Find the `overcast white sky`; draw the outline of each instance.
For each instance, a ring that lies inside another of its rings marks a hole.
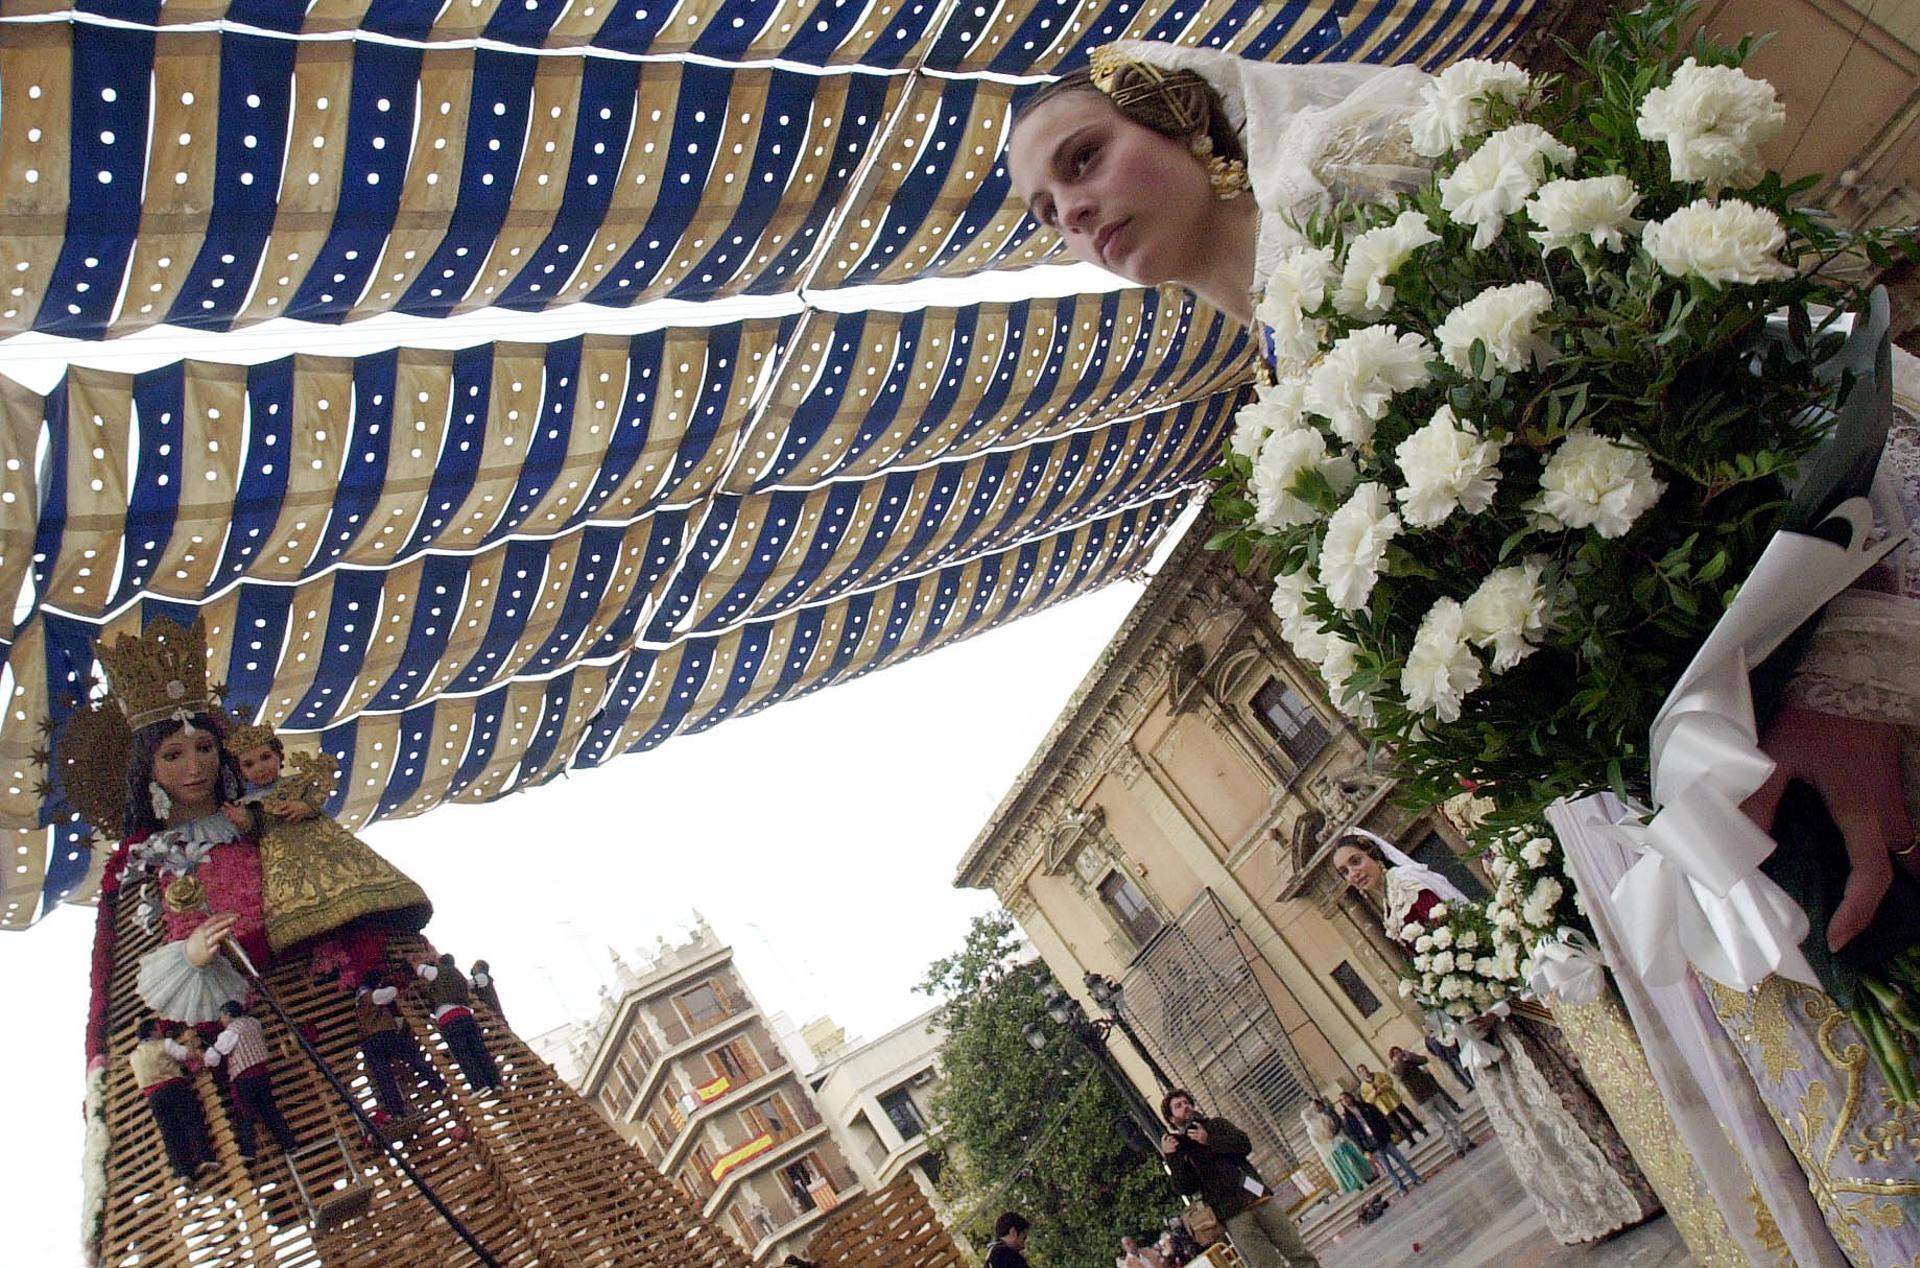
[[[364,836],[425,886],[437,905],[428,933],[440,949],[493,962],[508,1015],[524,1037],[592,1011],[598,985],[610,977],[609,943],[630,955],[687,926],[696,907],[736,949],[739,964],[763,1006],[802,1020],[828,1012],[852,1033],[874,1038],[930,1004],[912,991],[929,961],[957,947],[972,916],[993,906],[989,894],[951,888],[956,863],[1140,593],[1139,583],[1124,582],[918,660],[488,805],[443,807],[421,818],[373,826]],[[0,1217],[9,1263],[49,1268],[77,1265],[87,969],[93,910],[67,908],[26,932],[0,935],[0,980],[13,1038],[0,1052],[0,1084],[8,1088],[6,1182],[0,1184]]]

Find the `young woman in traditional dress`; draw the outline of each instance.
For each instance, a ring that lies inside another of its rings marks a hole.
[[[1557,1240],[1569,1244],[1591,1241],[1657,1214],[1661,1205],[1604,1110],[1556,1040],[1552,1028],[1515,1016],[1477,1021],[1474,1028],[1503,1051],[1502,1058],[1479,1073],[1477,1086],[1489,1117],[1516,1174]],[[1449,880],[1385,843],[1362,836],[1348,836],[1334,850],[1333,865],[1350,886],[1381,905],[1383,930],[1398,944],[1400,931],[1409,921],[1425,923],[1442,903],[1469,901]]]

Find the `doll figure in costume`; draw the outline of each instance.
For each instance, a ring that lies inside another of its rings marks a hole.
[[[332,946],[313,945],[315,964],[344,969],[384,957],[386,933],[416,931],[430,910],[420,890],[329,820],[317,815],[288,834],[272,816],[240,809],[245,787],[237,763],[224,746],[231,724],[208,688],[204,625],[198,621],[189,630],[163,618],[137,637],[126,635],[96,648],[129,732],[123,844],[107,867],[121,892],[138,893],[143,921],[164,920],[166,941],[140,958],[136,987],[144,1003],[161,1018],[192,1024],[217,1021],[228,1002],[245,1002],[249,987],[238,969],[217,950],[230,940],[261,970],[295,943],[326,937]]]
[[[265,934],[274,953],[327,934],[331,945],[315,948],[316,968],[339,968],[344,985],[355,986],[362,972],[382,962],[385,932],[417,932],[431,915],[431,905],[420,887],[323,812],[339,770],[331,755],[295,754],[289,764],[283,743],[268,725],[245,725],[231,732],[225,746],[249,787],[232,817],[257,833],[267,916]]]

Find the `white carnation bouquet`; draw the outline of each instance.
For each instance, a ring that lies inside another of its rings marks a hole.
[[[1214,475],[1215,546],[1273,578],[1272,606],[1294,655],[1318,668],[1336,702],[1372,740],[1388,745],[1410,796],[1437,805],[1470,780],[1499,805],[1494,827],[1531,823],[1554,798],[1608,786],[1645,796],[1647,732],[1657,709],[1788,511],[1788,479],[1822,441],[1853,380],[1828,362],[1864,292],[1829,266],[1850,254],[1884,268],[1897,248],[1915,253],[1911,229],[1851,234],[1794,201],[1814,182],[1785,183],[1759,156],[1786,118],[1772,87],[1738,69],[1749,47],[1680,42],[1688,4],[1667,0],[1614,18],[1566,78],[1535,78],[1517,66],[1470,59],[1436,76],[1410,126],[1412,147],[1435,160],[1431,182],[1390,206],[1345,207],[1304,227],[1305,240],[1265,280],[1256,313],[1277,374],[1239,414],[1229,453]]]

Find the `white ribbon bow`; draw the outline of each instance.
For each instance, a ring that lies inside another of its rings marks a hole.
[[[1607,961],[1598,947],[1581,932],[1563,925],[1552,938],[1544,939],[1535,945],[1525,976],[1532,991],[1539,997],[1553,996],[1572,1004],[1586,1004],[1598,999],[1605,985]]]
[[[1748,990],[1774,972],[1814,986],[1818,982],[1798,945],[1810,929],[1805,911],[1758,869],[1776,846],[1739,808],[1772,774],[1774,763],[1759,747],[1748,673],[1802,624],[1903,539],[1870,544],[1871,508],[1864,498],[1841,505],[1832,516],[1852,528],[1848,547],[1789,531],[1777,534],[1663,706],[1651,731],[1652,790],[1658,811],[1649,822],[1595,825],[1643,855],[1613,889],[1626,953],[1641,976],[1656,986],[1678,981],[1688,963],[1734,989]]]

